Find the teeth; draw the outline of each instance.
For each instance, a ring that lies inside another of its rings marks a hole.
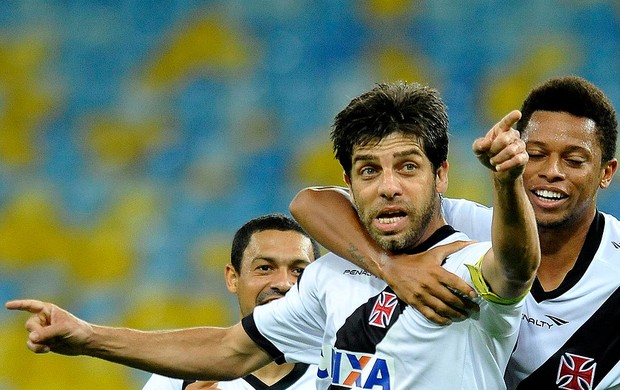
[[[400,220],[403,217],[379,217],[378,220],[381,224],[387,224],[394,223]]]
[[[533,192],[537,195],[537,196],[548,199],[561,199],[565,197],[565,196],[560,193],[548,190],[537,190]]]

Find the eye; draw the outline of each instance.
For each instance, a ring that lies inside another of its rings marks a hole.
[[[409,163],[405,163],[403,166],[403,170],[408,171],[413,171],[417,168],[415,164],[410,162]]]
[[[293,274],[298,276],[302,274],[305,268],[303,267],[295,267],[297,268],[293,268],[292,271]]]
[[[584,159],[578,158],[567,158],[566,161],[569,166],[577,167],[582,165],[586,162]]]
[[[256,268],[257,271],[266,272],[270,271],[273,268],[269,265],[265,264],[264,265],[260,265],[257,267]]]
[[[366,166],[360,169],[360,175],[364,177],[368,177],[373,176],[376,172],[375,168],[370,166]]]
[[[527,151],[528,155],[530,159],[539,159],[544,157],[544,154],[538,151]]]

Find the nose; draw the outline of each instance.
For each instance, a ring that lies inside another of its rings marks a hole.
[[[281,269],[275,274],[271,284],[271,288],[279,291],[285,293],[296,283],[297,277],[291,274],[288,269]]]
[[[399,179],[393,170],[383,170],[379,185],[379,195],[384,198],[391,199],[402,194],[402,190]]]
[[[539,176],[546,178],[550,182],[558,180],[562,180],[564,177],[564,173],[561,166],[561,159],[556,156],[549,156],[538,168],[538,172]]]

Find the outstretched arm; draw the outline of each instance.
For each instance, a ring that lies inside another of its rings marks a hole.
[[[482,263],[482,275],[491,288],[492,292],[505,299],[513,299],[524,295],[529,289],[535,277],[540,260],[540,247],[534,213],[523,186],[522,174],[528,159],[524,142],[512,127],[521,117],[521,112],[514,110],[489,130],[485,136],[474,141],[472,148],[479,160],[491,170],[493,186],[494,207],[492,227],[492,247],[486,255]]]
[[[65,355],[87,355],[147,371],[172,377],[214,380],[225,380],[241,377],[271,362],[271,358],[251,340],[244,330],[240,323],[229,328],[210,328],[206,327],[175,330],[146,332],[132,329],[107,327],[88,323],[53,304],[34,300],[16,300],[5,303],[6,309],[28,311],[32,314],[25,324],[29,334],[27,344],[29,349],[37,353],[54,352]]]
[[[475,293],[471,287],[461,279],[439,265],[450,254],[469,244],[468,242],[457,242],[435,248],[429,251],[414,255],[392,255],[387,253],[370,237],[358,218],[357,214],[350,201],[348,191],[341,187],[311,187],[300,191],[292,201],[290,207],[291,213],[305,230],[329,250],[380,277],[388,283],[400,298],[417,309],[430,320],[440,324],[446,324],[450,322],[464,319],[468,310],[479,310],[477,306],[468,300],[462,300],[451,292],[448,286],[475,297]]]

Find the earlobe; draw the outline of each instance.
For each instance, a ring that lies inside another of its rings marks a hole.
[[[441,194],[446,193],[448,186],[448,175],[449,165],[447,161],[444,161],[441,166],[437,169],[436,178],[436,191]]]
[[[350,201],[354,204],[355,204],[355,200],[353,194],[352,188],[351,185],[351,181],[350,176],[345,173],[347,172],[343,173],[343,178],[348,187],[348,191],[350,199]]]
[[[232,264],[227,264],[226,268],[225,269],[225,276],[226,286],[229,291],[230,292],[234,294],[237,292],[238,275],[234,268]]]
[[[617,168],[617,159],[613,159],[607,163],[603,169],[603,172],[602,177],[599,183],[599,187],[602,189],[606,189],[610,184]]]

